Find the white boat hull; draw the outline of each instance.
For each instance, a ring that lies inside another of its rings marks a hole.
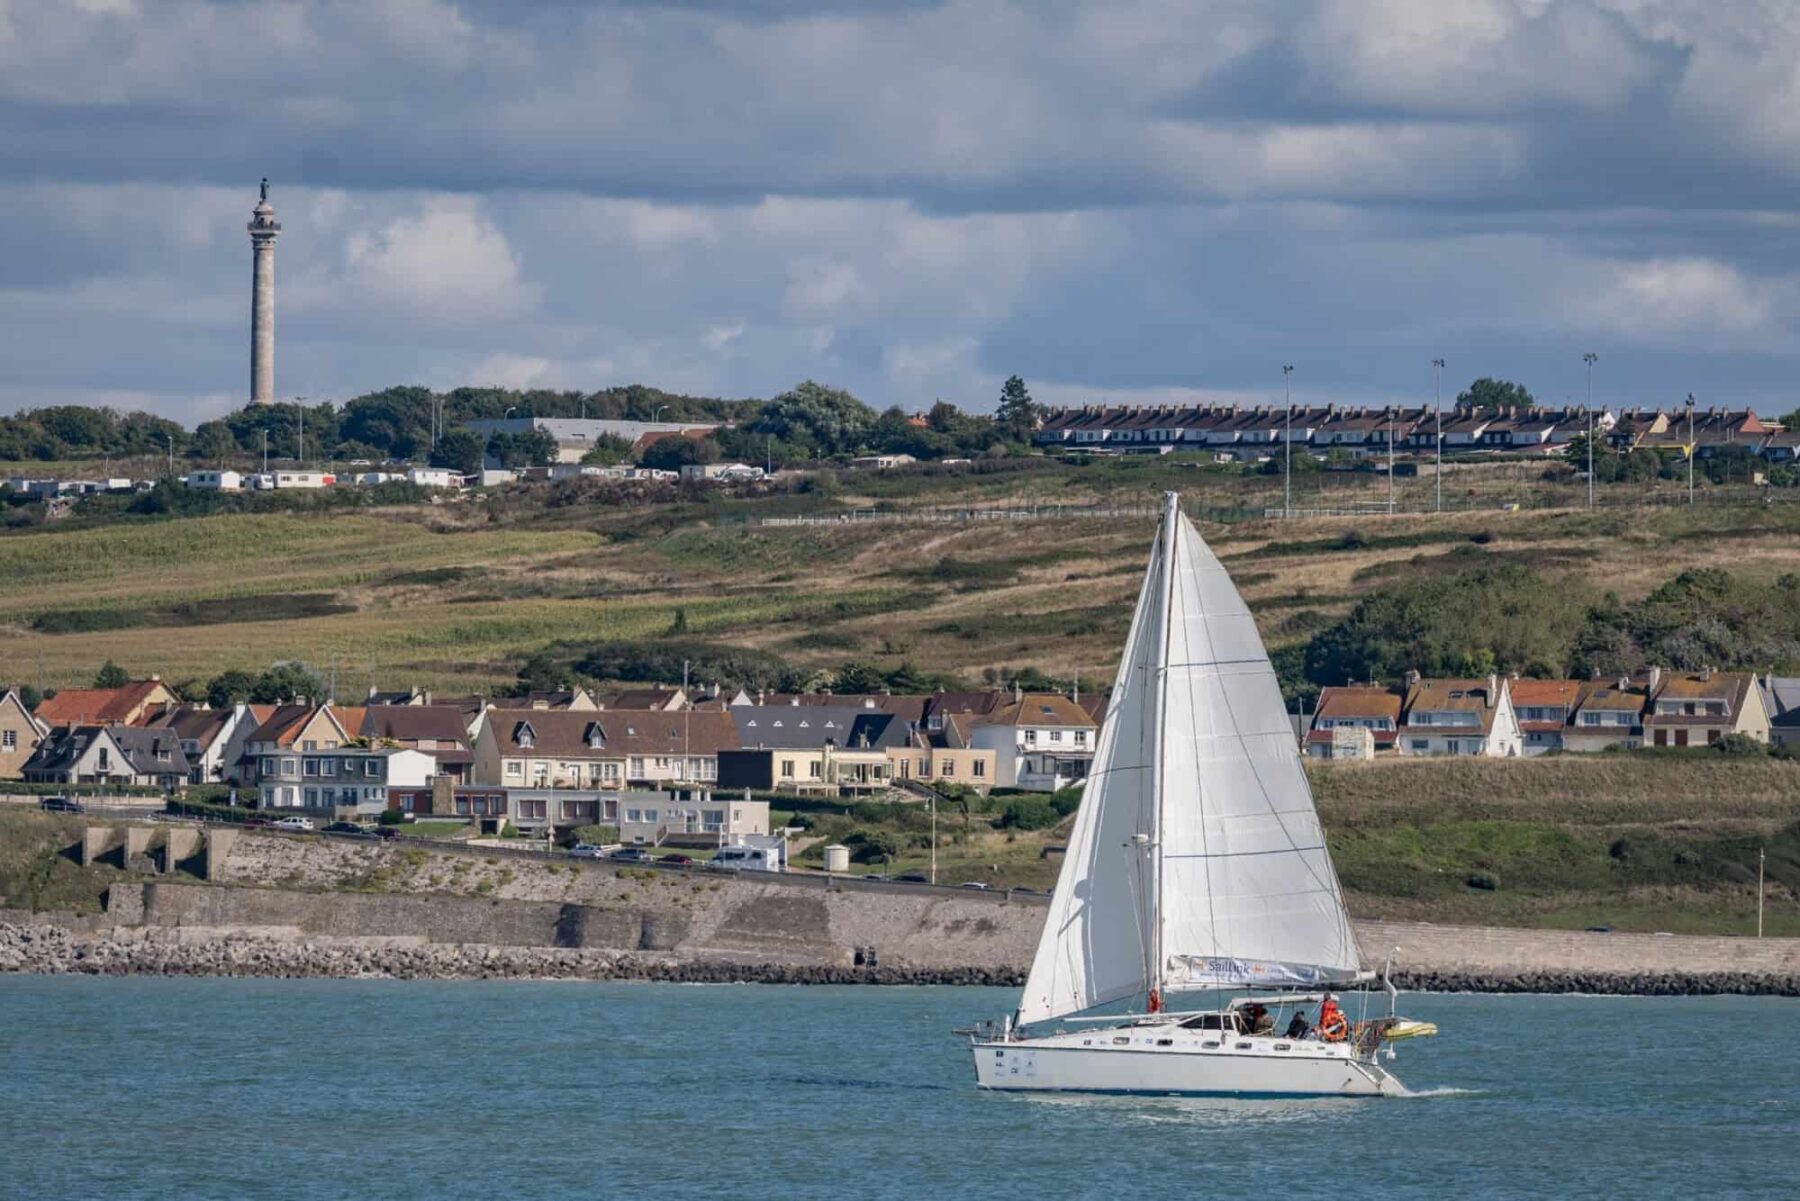
[[[973,1043],[978,1085],[993,1090],[1158,1095],[1255,1097],[1354,1097],[1403,1096],[1406,1090],[1392,1074],[1346,1045],[1258,1037],[1219,1038],[1217,1031],[1193,1032],[1162,1026],[1105,1029],[1033,1039]]]

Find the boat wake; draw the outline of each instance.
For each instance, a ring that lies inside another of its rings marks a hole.
[[[1408,1089],[1402,1096],[1407,1099],[1421,1099],[1454,1096],[1474,1096],[1483,1095],[1486,1090],[1451,1087],[1436,1088],[1417,1090]]]

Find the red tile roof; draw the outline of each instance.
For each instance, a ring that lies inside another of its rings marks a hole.
[[[160,692],[172,696],[159,680],[132,681],[119,688],[71,689],[63,690],[41,702],[35,713],[39,720],[53,726],[85,724],[106,724],[126,722],[138,714],[142,707]]]

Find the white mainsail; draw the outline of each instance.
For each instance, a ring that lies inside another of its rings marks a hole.
[[[1040,1022],[1146,993],[1244,985],[1328,983],[1353,979],[1358,973],[1357,951],[1273,668],[1243,599],[1172,493],[1139,599],[1074,831],[1018,1012],[1021,1024]]]

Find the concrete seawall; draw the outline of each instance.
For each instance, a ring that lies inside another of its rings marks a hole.
[[[841,881],[807,875],[767,876],[642,868],[489,849],[361,842],[234,831],[235,837],[208,844],[208,871],[230,883],[192,883],[166,877],[114,884],[105,917],[72,919],[0,912],[9,940],[0,970],[252,975],[547,976],[551,977],[1017,984],[1024,976],[1046,911],[1043,896]],[[1800,940],[1585,933],[1363,921],[1355,924],[1364,962],[1377,967],[1392,954],[1403,987],[1481,991],[1768,992],[1800,996]]]

